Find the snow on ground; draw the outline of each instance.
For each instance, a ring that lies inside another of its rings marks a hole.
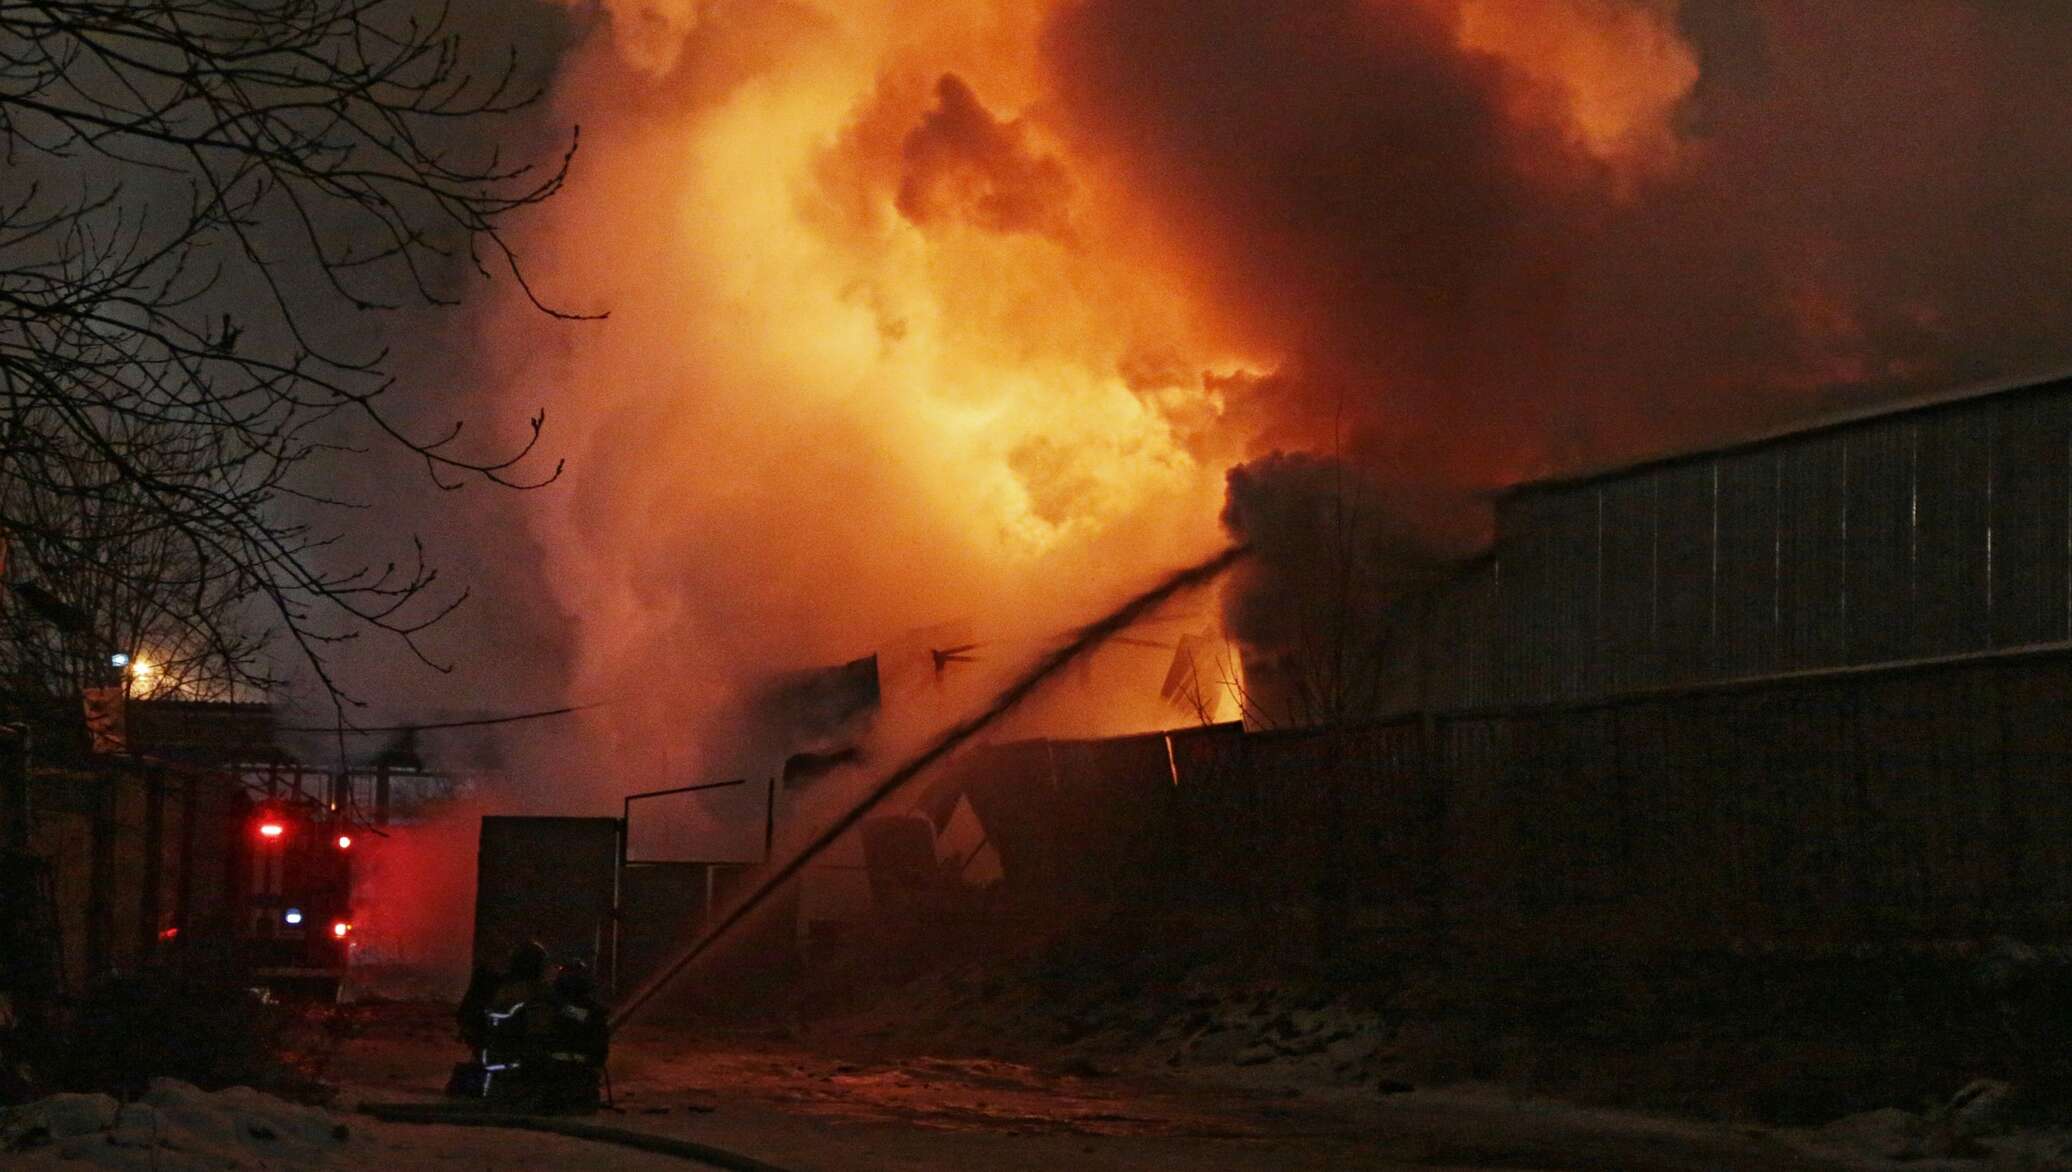
[[[688,1166],[682,1160],[551,1135],[482,1128],[392,1125],[294,1103],[241,1086],[210,1094],[176,1080],[155,1079],[140,1099],[124,1104],[104,1094],[60,1094],[0,1112],[0,1165],[9,1168],[95,1168],[141,1172],[225,1172],[266,1169],[343,1169],[492,1168],[507,1172],[530,1169],[679,1171]]]

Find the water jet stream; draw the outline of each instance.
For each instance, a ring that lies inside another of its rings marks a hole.
[[[1233,546],[1205,561],[1176,572],[1098,620],[1083,627],[1007,687],[984,710],[945,731],[932,744],[875,783],[852,805],[775,870],[766,875],[731,909],[626,998],[610,1017],[611,1028],[620,1029],[709,949],[836,840],[913,779],[1022,702],[1046,680],[1079,657],[1142,618],[1145,613],[1175,594],[1212,581],[1248,553],[1245,546]]]

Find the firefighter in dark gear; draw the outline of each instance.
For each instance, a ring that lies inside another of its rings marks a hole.
[[[448,1094],[468,1097],[485,1097],[507,1091],[518,1072],[544,1060],[549,1048],[553,1019],[551,989],[546,980],[547,952],[538,942],[528,942],[515,949],[503,973],[477,968],[457,1014],[462,1039],[476,1052],[474,1060],[457,1064],[448,1085]]]
[[[594,982],[587,966],[578,960],[563,964],[556,976],[549,1001],[551,1012],[545,1061],[536,1065],[529,1075],[538,1109],[552,1111],[592,1111],[600,1104],[600,1085],[609,1047],[608,1012],[594,997]]]
[[[594,981],[586,964],[573,960],[561,968],[555,979],[551,1003],[554,1007],[552,1046],[557,1056],[601,1068],[608,1055],[610,1033],[606,1008],[594,997]]]

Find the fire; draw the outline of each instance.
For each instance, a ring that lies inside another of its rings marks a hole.
[[[1327,428],[1269,419],[1255,390],[1306,340],[1275,323],[1283,290],[1251,282],[1241,304],[1204,275],[1209,246],[1177,218],[1151,214],[1142,185],[1058,111],[1064,68],[1046,43],[1069,6],[996,2],[762,5],[618,0],[560,81],[560,110],[584,124],[584,155],[568,195],[551,207],[529,254],[551,257],[550,287],[612,317],[574,340],[555,371],[516,376],[508,397],[565,382],[578,396],[557,417],[585,438],[544,545],[562,608],[584,617],[576,691],[645,697],[610,716],[618,742],[650,743],[685,712],[721,708],[731,686],[771,667],[844,660],[928,624],[972,620],[1003,668],[1102,603],[1215,546],[1227,472],[1272,443],[1329,443]],[[1573,107],[1582,138],[1604,145],[1642,140],[1687,77],[1637,92],[1610,79],[1619,44],[1643,44],[1656,22],[1606,22],[1603,37],[1518,49],[1521,32],[1473,4],[1458,19],[1465,42],[1509,45],[1521,71],[1588,73]],[[1177,719],[1157,694],[1172,657],[1142,645],[1082,679],[1101,699],[1073,706],[1141,726]],[[653,646],[696,647],[703,670],[659,693],[647,687]],[[1201,602],[1183,633],[1214,624]],[[1177,642],[1180,626],[1142,642]]]
[[[1884,346],[1929,373],[1969,322],[2012,354],[2029,328],[1995,330],[1995,264],[2061,274],[2044,199],[2021,222],[2034,262],[1966,244],[1932,253],[1973,275],[1932,289],[1887,244],[1925,224],[1989,222],[1959,213],[1974,187],[1953,149],[1905,150],[1916,126],[1952,147],[2006,131],[1928,88],[1886,85],[1947,40],[1989,67],[1937,73],[1987,84],[1993,44],[1789,6],[1731,23],[1671,0],[1329,0],[1297,5],[1171,0],[610,0],[570,5],[576,38],[553,77],[554,119],[583,125],[572,183],[516,241],[549,301],[610,320],[548,332],[525,303],[482,322],[480,417],[543,404],[571,471],[529,522],[554,611],[571,617],[569,694],[611,698],[591,750],[657,776],[766,766],[776,746],[743,747],[727,709],[741,685],[775,670],[848,661],[931,625],[966,623],[988,666],[1031,655],[1075,620],[1220,545],[1228,473],[1248,467],[1258,516],[1281,516],[1287,492],[1351,469],[1392,509],[1479,541],[1488,491],[1536,473],[1697,441],[1782,413],[1808,381],[1902,368],[1849,353]],[[1232,612],[1199,599],[1170,628],[1110,649],[1080,684],[1085,706],[1141,725],[1174,721],[1156,695],[1180,632],[1197,638]],[[1861,42],[1890,67],[1835,74],[1830,63]],[[1848,311],[1844,331],[1803,312],[1805,289]],[[1824,96],[1848,81],[1846,110]]]
[[[530,394],[533,379],[572,389],[576,402],[545,398],[564,436],[581,435],[543,543],[562,608],[585,617],[575,691],[647,697],[606,717],[638,741],[772,668],[845,660],[926,625],[968,619],[991,644],[984,662],[1003,668],[1114,595],[1215,546],[1223,477],[1244,444],[1222,428],[1227,377],[1269,369],[1274,357],[1222,338],[1181,281],[1150,261],[1161,245],[1097,172],[1083,167],[1044,118],[1039,5],[668,5],[610,4],[611,24],[562,79],[562,110],[584,123],[583,164],[527,254],[550,256],[556,296],[611,311],[610,321],[575,333],[559,369],[518,376],[506,397]],[[659,694],[647,689],[653,647],[697,648],[698,669]],[[1171,720],[1156,692],[1169,663],[1141,650],[1143,719]],[[515,334],[502,349],[532,349]]]
[[[988,560],[1036,558],[1176,494],[1199,506],[1212,501],[1221,469],[1192,455],[1152,393],[1190,394],[1204,369],[1233,362],[1186,335],[1187,305],[1176,292],[1121,269],[1101,240],[1096,193],[1072,180],[1050,142],[948,70],[919,88],[870,57],[812,55],[744,90],[691,125],[682,175],[683,234],[754,376],[780,385],[786,402],[765,404],[772,414],[833,441],[879,447],[917,509],[957,521],[959,543]],[[949,129],[931,140],[952,111],[1007,141],[1018,162],[1053,181],[1038,191],[1010,190],[1023,177]],[[1179,385],[1134,388],[1121,373],[1128,358],[1145,351],[1174,354]]]
[[[1512,0],[1463,0],[1458,9],[1458,36],[1463,47],[1497,57],[1532,81],[1534,87],[1518,98],[1515,113],[1533,118],[1532,102],[1551,93],[1554,110],[1546,113],[1566,124],[1571,134],[1593,155],[1635,174],[1673,166],[1681,149],[1672,117],[1700,76],[1693,49],[1676,33],[1674,3],[1613,4],[1598,0],[1562,0],[1525,6]]]

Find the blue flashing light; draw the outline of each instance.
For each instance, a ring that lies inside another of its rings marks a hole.
[[[303,921],[303,914],[301,910],[296,908],[289,908],[284,912],[283,917],[284,922],[289,925],[300,925]]]

